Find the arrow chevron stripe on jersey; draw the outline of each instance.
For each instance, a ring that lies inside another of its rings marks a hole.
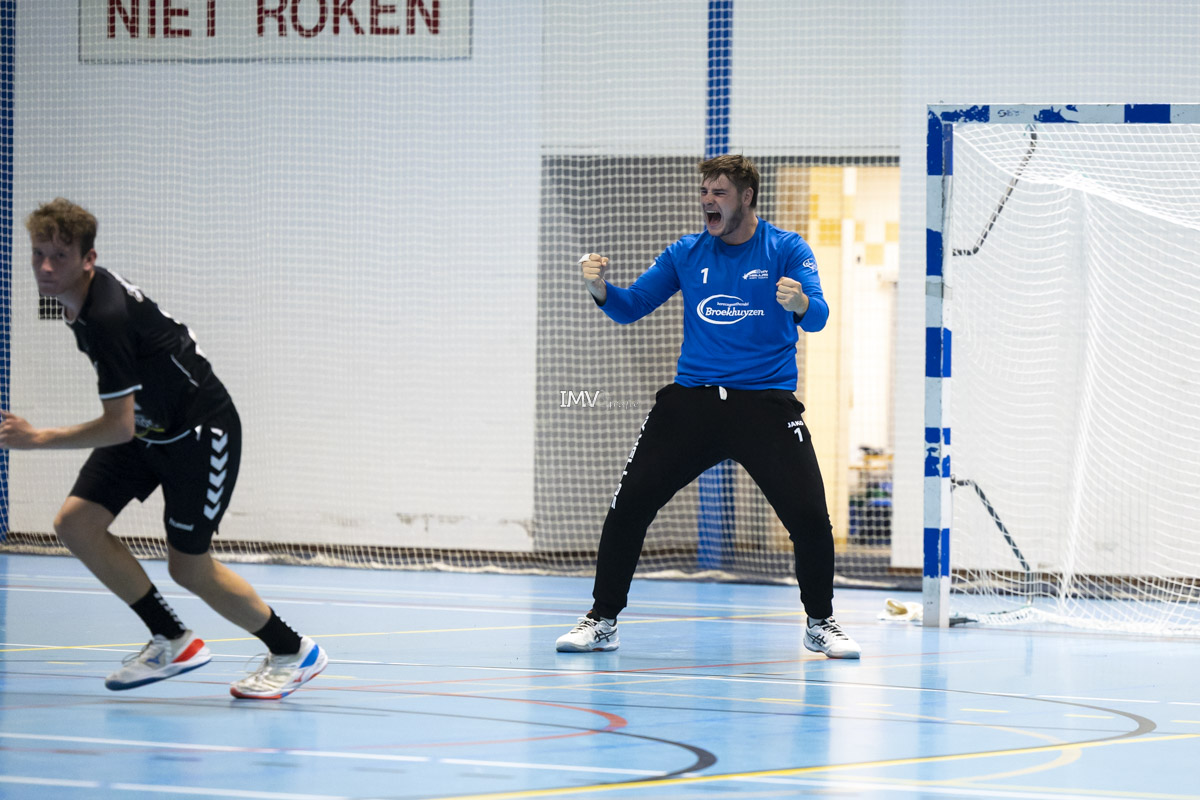
[[[206,517],[211,521],[219,513],[221,506],[220,501],[223,495],[223,486],[227,473],[225,468],[228,460],[229,452],[224,452],[228,442],[228,433],[214,428],[212,432],[216,438],[212,438],[212,446],[214,453],[210,458],[210,465],[213,471],[209,472],[209,482],[212,488],[207,490],[207,498],[209,503],[204,506],[203,511]]]

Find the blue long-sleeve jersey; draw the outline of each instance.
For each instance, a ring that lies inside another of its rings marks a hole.
[[[782,230],[759,218],[754,237],[740,245],[729,245],[705,232],[685,236],[664,250],[651,267],[626,290],[607,284],[607,296],[601,310],[616,322],[626,324],[648,315],[678,291],[682,291],[684,306],[683,338],[675,382],[688,387],[716,385],[737,389],[797,389],[795,347],[798,337],[797,326],[810,333],[823,329],[829,316],[811,247],[798,234]],[[784,309],[776,300],[776,284],[781,276],[798,281],[810,302],[802,318]]]

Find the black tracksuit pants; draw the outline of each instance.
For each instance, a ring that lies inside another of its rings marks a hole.
[[[649,524],[671,497],[709,468],[728,458],[740,463],[757,484],[787,530],[793,545],[802,603],[809,617],[824,618],[832,615],[834,544],[821,475],[807,427],[802,422],[803,405],[787,390],[734,390],[711,386],[691,388],[672,383],[659,391],[627,462],[603,526],[595,578],[593,612],[612,619],[627,606],[628,593]]]

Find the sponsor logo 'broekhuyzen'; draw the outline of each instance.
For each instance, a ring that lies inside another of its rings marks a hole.
[[[80,59],[84,62],[109,63],[170,61],[336,60],[461,59],[471,56],[471,0],[242,0],[230,3],[213,0],[80,0]]]
[[[696,312],[703,320],[712,324],[734,324],[748,317],[757,317],[764,316],[764,311],[760,309],[749,308],[749,303],[736,296],[724,295],[713,295],[701,301],[696,308]]]

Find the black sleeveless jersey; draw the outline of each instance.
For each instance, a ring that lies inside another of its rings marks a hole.
[[[162,311],[141,290],[105,268],[97,267],[79,317],[67,323],[74,333],[78,349],[89,357],[97,371],[100,400],[135,394],[135,436],[149,443],[166,443],[179,438],[233,402],[197,345],[189,329]]]

